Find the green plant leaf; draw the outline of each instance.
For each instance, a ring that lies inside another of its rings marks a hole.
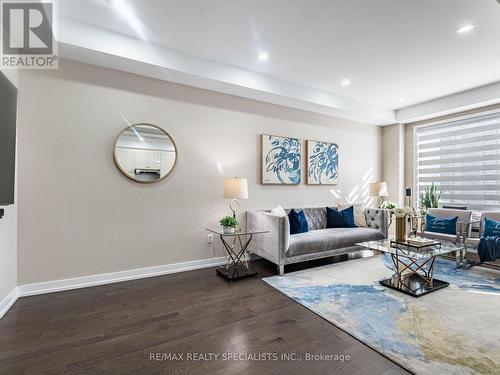
[[[238,223],[237,219],[231,216],[227,216],[223,218],[219,221],[220,225],[227,227],[235,227],[239,224]]]
[[[419,193],[419,201],[420,209],[437,208],[440,200],[441,194],[437,186],[432,182],[431,186],[426,187],[423,192]]]

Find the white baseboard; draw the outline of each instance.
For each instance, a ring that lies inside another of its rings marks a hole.
[[[18,287],[16,287],[12,289],[12,290],[5,298],[0,301],[0,320],[10,308],[17,300],[19,297]]]
[[[224,264],[227,258],[225,257],[212,258],[151,267],[87,276],[74,278],[22,285],[18,287],[18,296],[22,297],[75,289],[120,282],[163,275],[217,266]]]

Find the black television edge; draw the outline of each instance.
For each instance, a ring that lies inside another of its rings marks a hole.
[[[15,173],[16,151],[16,131],[17,109],[17,89],[4,74],[0,71],[0,206],[4,206],[14,204],[15,192]]]

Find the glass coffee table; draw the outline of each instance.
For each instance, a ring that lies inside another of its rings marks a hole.
[[[463,246],[458,246],[448,241],[439,240],[439,244],[417,248],[400,242],[396,243],[390,239],[383,240],[362,242],[355,245],[381,252],[389,254],[394,266],[395,274],[391,277],[380,281],[380,284],[389,288],[396,290],[414,297],[419,297],[446,287],[450,284],[446,281],[435,279],[433,275],[436,257],[442,255],[463,251]]]

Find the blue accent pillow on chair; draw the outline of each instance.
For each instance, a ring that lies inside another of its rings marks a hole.
[[[295,234],[304,233],[309,231],[309,228],[307,220],[303,211],[298,212],[294,209],[293,209],[289,212],[288,216],[290,225],[290,234]]]
[[[457,230],[457,226],[458,216],[451,218],[439,218],[434,216],[430,214],[426,214],[426,222],[425,231],[446,234],[455,235]]]
[[[353,206],[352,206],[340,211],[335,208],[326,207],[327,211],[327,223],[326,228],[356,228],[354,216],[354,210]]]
[[[500,236],[500,222],[492,220],[485,218],[483,226],[483,232],[482,236],[486,237],[489,236],[493,237],[498,236]]]

